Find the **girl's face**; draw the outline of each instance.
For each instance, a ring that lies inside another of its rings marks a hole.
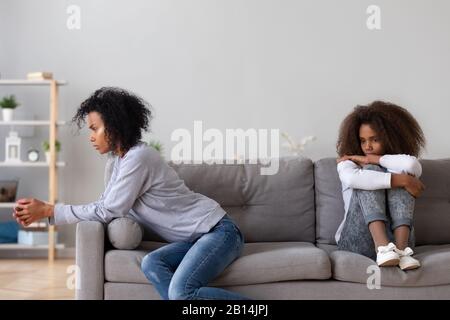
[[[359,133],[361,148],[365,155],[373,154],[374,155],[384,155],[384,147],[382,142],[376,132],[371,128],[369,124],[362,124],[360,128]]]
[[[105,133],[105,127],[101,116],[98,112],[92,111],[87,116],[87,121],[90,131],[91,129],[90,137],[90,141],[95,149],[101,154],[106,153],[110,151],[110,147]]]

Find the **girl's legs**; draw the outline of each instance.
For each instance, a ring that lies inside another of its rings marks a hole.
[[[394,233],[396,245],[397,249],[403,250],[407,247],[414,248],[414,231],[412,227],[415,200],[413,196],[403,188],[395,188],[387,190],[388,207],[392,225],[391,229]]]
[[[395,243],[397,248],[401,250],[403,250],[408,246],[408,242],[410,231],[410,227],[406,225],[401,225],[394,230]]]
[[[387,236],[386,233],[386,222],[384,221],[379,220],[371,222],[370,222],[368,226],[374,243],[376,249],[380,246],[386,246],[390,241]]]
[[[414,233],[414,229],[412,225],[413,216],[415,201],[414,197],[408,193],[404,188],[396,188],[388,190],[388,206],[390,213],[392,224],[392,230],[394,231],[396,242],[397,252],[400,258],[399,263],[399,267],[403,270],[412,270],[420,267],[420,262],[416,259],[412,257],[415,244]]]
[[[373,259],[376,259],[376,248],[380,246],[388,245],[389,239],[386,232],[386,223],[390,223],[386,214],[386,192],[384,189],[378,190],[368,190],[354,189],[350,203],[345,224],[338,245],[339,249],[358,253]],[[377,165],[367,165],[363,167],[366,170],[385,171]]]
[[[213,280],[230,264],[239,256],[242,250],[244,241],[242,234],[231,219],[225,216],[209,233],[205,234],[197,240],[188,252],[179,265],[173,276],[168,292],[169,298],[178,300],[183,299],[199,299],[204,300],[208,299],[233,300],[248,299],[241,295],[219,288],[206,286]]]
[[[358,203],[355,193],[353,193],[350,205],[342,232],[337,246],[339,250],[349,251],[360,254],[375,260],[376,258],[376,254],[373,239],[370,232]]]

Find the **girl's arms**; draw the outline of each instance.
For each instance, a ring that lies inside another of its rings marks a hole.
[[[422,172],[422,168],[420,163],[416,157],[404,154],[397,154],[395,155],[382,155],[384,156],[374,155],[361,156],[355,155],[347,155],[339,159],[338,158],[338,162],[346,160],[350,160],[360,165],[361,166],[369,164],[373,164],[380,165],[388,170],[389,172],[394,173],[402,174],[403,173],[412,175],[416,177],[420,177]]]
[[[420,196],[420,195],[423,191],[425,187],[424,185],[419,179],[408,174],[392,174],[391,177],[391,188],[402,187],[406,189],[410,194],[416,198]]]
[[[344,185],[354,189],[372,190],[385,189],[391,188],[391,173],[369,170],[363,170],[361,167],[351,160],[343,160],[338,163],[337,168],[338,173],[341,181]]]
[[[338,160],[338,172],[342,183],[351,188],[357,189],[370,190],[385,189],[401,187],[405,188],[409,193],[415,197],[419,196],[425,187],[418,178],[422,174],[422,169],[418,160],[414,157],[406,155],[385,155],[383,156],[369,155],[367,156],[344,156]],[[362,166],[366,164],[378,164],[388,169],[391,172],[382,172],[370,170],[362,170]]]
[[[422,171],[422,167],[420,163],[416,157],[408,155],[402,154],[398,154],[396,155],[384,155],[379,158],[379,164],[387,169],[393,173],[404,174],[408,174],[412,175],[417,178],[421,177]]]

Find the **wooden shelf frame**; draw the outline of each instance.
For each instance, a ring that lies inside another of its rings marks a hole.
[[[56,149],[55,144],[57,137],[57,127],[66,123],[63,121],[58,121],[58,93],[59,86],[66,85],[67,81],[51,80],[28,80],[14,79],[12,80],[0,80],[0,85],[23,86],[23,85],[42,86],[49,86],[50,92],[50,101],[49,105],[50,111],[50,119],[47,121],[22,121],[18,120],[9,122],[1,121],[0,125],[25,125],[45,125],[49,126],[50,161],[48,162],[33,163],[29,162],[15,163],[0,163],[0,167],[49,167],[49,175],[48,184],[49,190],[48,203],[55,205],[57,201],[57,192],[58,188],[57,181],[57,167],[65,166],[65,162],[56,162]],[[49,224],[48,231],[48,235],[49,239],[48,244],[48,259],[50,262],[54,261],[56,245],[55,240],[55,226]],[[4,206],[11,204],[0,204],[0,208],[5,208]]]

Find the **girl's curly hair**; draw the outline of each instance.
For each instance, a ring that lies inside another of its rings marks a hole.
[[[381,101],[375,101],[367,105],[359,105],[345,118],[340,127],[338,140],[336,146],[338,155],[341,157],[345,155],[364,155],[360,142],[359,131],[362,124],[369,124],[371,128],[375,131],[383,143],[385,154],[406,154],[418,157],[426,141],[422,130],[417,121],[406,109],[392,103]]]
[[[103,87],[95,91],[95,92],[81,104],[72,120],[73,124],[75,122],[80,130],[85,123],[85,117],[91,112],[98,112],[103,120],[105,127],[105,134],[111,150],[115,152],[120,145],[121,150],[125,152],[134,146],[141,140],[142,134],[141,130],[148,131],[152,115],[149,109],[150,105],[142,99],[134,94],[120,88],[110,87]]]

